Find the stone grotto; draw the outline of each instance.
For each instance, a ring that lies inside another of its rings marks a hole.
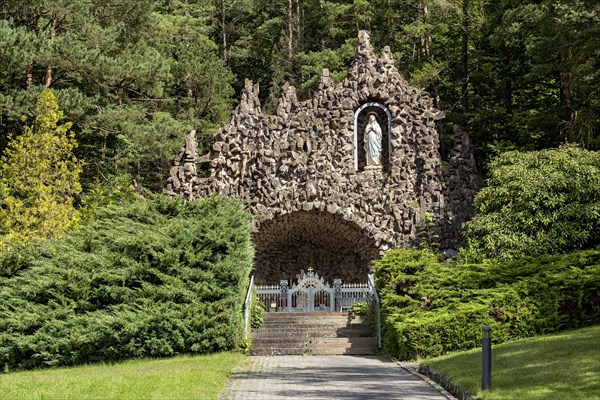
[[[449,160],[443,167],[439,150],[440,142],[436,122],[444,119],[444,113],[434,108],[432,97],[424,91],[411,86],[402,78],[394,64],[390,47],[385,47],[380,56],[376,56],[367,31],[360,31],[355,52],[355,59],[345,79],[336,85],[325,68],[313,99],[298,101],[295,88],[288,84],[283,86],[276,113],[270,116],[261,111],[258,86],[247,80],[239,103],[227,125],[216,132],[210,154],[199,156],[194,130],[187,136],[185,146],[176,158],[164,193],[194,199],[217,193],[242,199],[254,216],[253,238],[256,248],[254,275],[256,284],[276,284],[285,279],[294,279],[300,271],[311,267],[328,281],[339,278],[348,283],[365,281],[372,261],[389,248],[417,244],[423,232],[436,235],[441,249],[457,248],[462,242],[461,225],[473,215],[472,202],[481,185],[468,136],[455,126],[454,143]],[[200,177],[198,165],[209,162],[209,173]]]

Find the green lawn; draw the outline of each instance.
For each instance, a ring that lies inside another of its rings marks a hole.
[[[452,354],[436,358],[419,360],[422,364],[426,364],[437,372],[443,374],[464,389],[485,399],[600,399],[600,325],[590,328],[564,332],[559,334],[517,341],[493,346],[492,351],[492,390],[488,393],[481,392],[481,349]]]
[[[150,360],[138,360],[110,365],[94,365],[71,368],[65,368],[0,374],[0,396],[3,400],[22,399],[32,400],[37,399],[83,400],[89,399],[216,399],[223,388],[232,370],[244,355],[234,352],[227,352],[201,356],[181,356],[168,359]]]

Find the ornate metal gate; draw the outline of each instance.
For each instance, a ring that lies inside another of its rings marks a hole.
[[[368,284],[342,284],[341,279],[334,279],[332,286],[310,268],[307,273],[302,270],[296,282],[290,288],[287,280],[281,280],[279,286],[273,285],[256,285],[257,296],[264,302],[268,312],[304,312],[327,311],[344,311],[357,302],[363,302],[368,300]]]
[[[302,273],[296,283],[289,289],[287,289],[287,281],[282,281],[281,285],[287,293],[287,298],[288,312],[302,312],[325,311],[335,311],[335,305],[332,301],[335,297],[335,289],[330,287],[329,283],[325,283],[323,278],[309,268],[308,273]]]
[[[341,279],[334,279],[333,288],[321,277],[310,268],[307,273],[301,272],[296,283],[289,289],[287,281],[281,280],[279,285],[253,285],[254,277],[251,278],[245,302],[245,338],[249,336],[250,309],[252,299],[251,295],[255,289],[259,299],[265,304],[267,312],[300,312],[323,311],[344,311],[357,302],[368,302],[375,305],[378,345],[380,349],[382,343],[380,321],[380,301],[375,287],[374,274],[369,274],[367,283],[342,284]]]

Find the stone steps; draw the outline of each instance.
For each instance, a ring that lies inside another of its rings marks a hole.
[[[376,350],[369,348],[362,348],[352,347],[343,349],[337,348],[316,349],[312,348],[280,348],[272,347],[267,350],[260,349],[254,350],[250,350],[249,354],[254,356],[265,355],[273,356],[284,355],[358,355],[373,355],[377,354]]]
[[[262,327],[252,333],[252,347],[250,351],[250,355],[312,355],[377,354],[377,341],[373,334],[373,330],[363,318],[351,316],[346,313],[276,313],[267,314]]]
[[[271,341],[253,342],[253,348],[267,348],[272,345],[281,348],[292,348],[296,346],[300,343],[306,347],[319,348],[327,348],[336,347],[347,348],[352,346],[359,347],[368,347],[376,345],[376,339],[371,337],[360,337],[350,338],[344,337],[334,338],[328,337],[330,338],[310,338],[306,341],[298,341],[292,342],[283,340],[279,341],[269,340]]]
[[[365,337],[370,337],[372,334],[372,330],[368,329],[363,330],[352,330],[341,332],[334,331],[320,332],[312,332],[306,331],[293,333],[289,332],[281,333],[258,333],[252,336],[253,342],[264,341],[282,342],[297,339],[307,339],[332,338]]]

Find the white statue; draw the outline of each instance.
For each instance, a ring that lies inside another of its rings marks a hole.
[[[381,128],[376,119],[376,113],[370,113],[368,123],[365,129],[364,135],[364,139],[366,146],[366,154],[367,166],[371,166],[373,165],[377,166],[381,164],[380,160],[380,156],[382,151],[382,132]]]

